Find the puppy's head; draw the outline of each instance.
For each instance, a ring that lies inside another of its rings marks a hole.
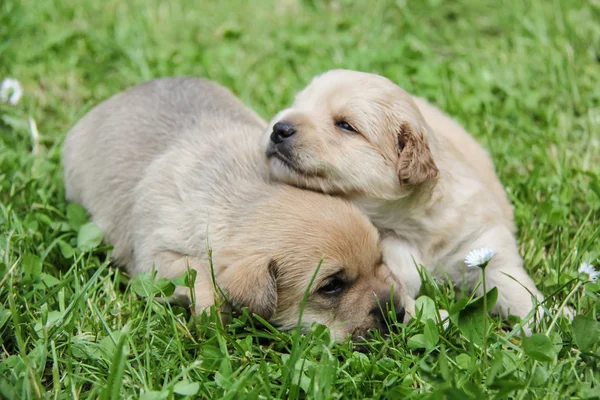
[[[233,301],[266,318],[283,330],[296,328],[302,310],[301,326],[306,329],[316,322],[329,326],[333,338],[343,338],[350,335],[356,338],[364,336],[370,330],[375,329],[387,332],[386,315],[394,309],[398,321],[403,322],[404,310],[401,302],[400,283],[394,280],[388,267],[382,263],[378,233],[369,221],[355,208],[343,200],[305,191],[288,188],[284,192],[294,191],[294,196],[274,197],[265,217],[255,216],[256,221],[249,221],[256,226],[257,232],[256,240],[254,256],[246,257],[238,264],[234,279],[228,280],[227,289]],[[285,201],[285,208],[279,206],[280,201]],[[320,262],[320,269],[314,274]]]
[[[262,145],[268,160],[271,172],[275,179],[294,185],[330,193],[365,196],[384,199],[396,199],[406,196],[415,186],[438,177],[438,170],[430,150],[430,130],[412,99],[406,92],[389,80],[377,75],[345,70],[333,70],[315,78],[306,88],[297,95],[293,106],[279,113],[272,121],[262,140]]]

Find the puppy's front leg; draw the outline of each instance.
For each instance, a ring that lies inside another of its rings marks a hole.
[[[532,279],[523,268],[523,262],[518,252],[517,244],[510,231],[506,227],[501,226],[491,229],[479,238],[472,246],[476,248],[486,247],[494,249],[496,253],[486,267],[486,279],[487,291],[496,286],[498,290],[498,300],[493,311],[506,318],[510,314],[524,318],[535,306],[532,296],[539,302],[543,301],[544,297],[536,287]],[[467,279],[472,290],[478,284],[481,273],[480,269],[475,267],[466,267],[467,271]],[[482,294],[484,290],[480,286],[477,293]]]
[[[524,269],[520,257],[512,255],[496,255],[490,262],[486,268],[486,283],[488,290],[494,287],[498,287],[498,299],[494,311],[495,312],[506,318],[510,313],[524,319],[536,305],[536,303],[542,302],[544,298],[540,291],[536,288],[535,284]],[[478,289],[482,294],[482,288]]]
[[[197,314],[208,309],[215,304],[215,292],[213,286],[209,268],[206,261],[202,261],[197,257],[187,256],[176,252],[168,251],[163,251],[156,254],[153,258],[158,277],[163,277],[169,279],[173,279],[183,275],[188,269],[192,269],[196,271],[196,278],[194,284],[194,290],[195,310]],[[190,288],[181,286],[177,286],[171,298],[176,301],[187,304],[191,303],[191,297]]]
[[[384,237],[382,241],[383,255],[384,261],[394,275],[395,279],[401,283],[402,287],[402,299],[405,309],[405,323],[415,315],[415,300],[420,290],[421,284],[421,280],[417,266],[421,264],[421,259],[420,254],[417,249],[405,241],[391,234]]]
[[[421,257],[417,248],[412,246],[404,240],[390,234],[382,240],[383,257],[384,261],[388,266],[398,281],[402,282],[403,287],[408,295],[414,298],[418,295],[421,285],[421,280],[417,266],[421,264]]]

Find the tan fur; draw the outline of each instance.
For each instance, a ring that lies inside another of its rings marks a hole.
[[[413,97],[389,80],[378,75],[335,69],[317,77],[298,94],[293,105],[275,116],[261,141],[273,178],[297,186],[342,195],[361,207],[383,234],[384,260],[413,297],[419,293],[420,281],[415,263],[424,265],[436,276],[448,276],[459,288],[464,281],[471,290],[476,287],[480,274],[479,269],[465,269],[464,258],[470,250],[483,247],[492,247],[498,251],[487,268],[488,287],[498,286],[499,296],[496,310],[506,317],[509,313],[524,317],[533,309],[532,296],[544,299],[523,268],[515,237],[512,208],[487,153],[461,126],[423,99]],[[271,138],[273,125],[281,121],[299,122],[296,133],[285,141],[287,160],[276,157],[280,147]],[[358,133],[348,132],[334,125],[341,119],[355,127]],[[313,171],[311,175],[297,171]]]
[[[225,89],[206,81],[189,78],[158,79],[130,89],[97,106],[76,125],[67,136],[64,149],[65,179],[68,199],[83,204],[104,232],[106,240],[114,245],[113,257],[133,275],[155,268],[159,276],[173,278],[192,268],[197,271],[195,286],[196,308],[199,312],[215,303],[207,248],[211,248],[216,283],[222,287],[235,307],[246,307],[285,329],[294,328],[297,324],[303,296],[321,259],[323,263],[308,296],[302,321],[305,328],[317,321],[330,326],[334,337],[361,336],[370,328],[383,328],[382,315],[377,311],[378,300],[385,304],[394,283],[389,268],[382,264],[378,233],[368,219],[347,201],[269,181],[268,174],[258,143],[266,124]],[[345,286],[339,294],[325,294],[322,289],[335,277],[342,277]],[[188,288],[178,287],[174,297],[189,299]],[[402,310],[398,293],[395,300],[395,309]]]

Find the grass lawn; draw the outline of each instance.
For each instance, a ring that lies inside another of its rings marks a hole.
[[[0,104],[0,398],[108,398],[178,399],[186,396],[208,398],[396,398],[428,396],[435,399],[500,398],[600,398],[600,287],[576,271],[584,261],[600,267],[600,4],[597,0],[313,1],[282,0],[278,1],[88,0],[1,0],[0,5],[0,80],[10,76],[21,81],[25,93],[18,105]],[[427,97],[463,123],[490,152],[515,207],[520,246],[527,270],[549,299],[543,306],[548,311],[531,338],[522,340],[507,323],[489,316],[486,347],[481,337],[484,314],[479,300],[467,306],[448,287],[427,281],[422,292],[423,315],[405,326],[398,323],[389,339],[375,338],[359,353],[350,342],[332,344],[322,326],[304,335],[280,333],[243,314],[224,327],[213,317],[192,318],[187,309],[161,304],[143,296],[144,282],[130,279],[105,261],[108,247],[100,244],[79,208],[65,204],[60,150],[67,130],[94,105],[126,87],[157,77],[175,75],[205,76],[226,85],[267,120],[288,103],[312,76],[336,66],[384,74],[409,91]],[[432,303],[454,312],[448,329],[432,321]],[[574,323],[553,316],[565,301],[578,312]],[[28,118],[38,123],[39,143],[34,147]]]

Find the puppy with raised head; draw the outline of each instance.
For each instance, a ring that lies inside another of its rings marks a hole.
[[[105,234],[105,239],[114,245],[113,258],[132,274],[155,269],[160,277],[173,278],[192,268],[198,272],[195,287],[196,310],[201,310],[215,303],[207,245],[211,246],[215,279],[235,307],[246,307],[285,330],[297,326],[302,299],[322,257],[323,262],[308,295],[301,324],[306,328],[316,321],[329,326],[334,337],[363,336],[370,329],[386,329],[384,315],[387,302],[393,303],[399,320],[403,319],[403,309],[398,292],[400,285],[382,262],[378,231],[359,210],[344,200],[269,181],[267,168],[258,143],[266,124],[224,88],[204,80],[189,78],[157,79],[120,93],[93,109],[68,133],[64,148],[65,179],[67,199],[84,205]],[[178,287],[176,295],[185,296],[188,290]]]
[[[407,294],[413,297],[418,294],[421,282],[416,265],[423,265],[436,276],[448,276],[458,287],[465,281],[472,290],[477,285],[481,272],[478,268],[465,269],[464,258],[471,249],[491,247],[497,251],[487,267],[487,287],[498,287],[497,312],[504,316],[510,314],[525,317],[534,307],[532,298],[544,299],[523,267],[516,241],[512,207],[496,174],[488,153],[457,123],[424,100],[410,95],[388,79],[377,75],[345,70],[334,70],[317,77],[297,95],[292,106],[280,112],[272,121],[261,141],[273,178],[300,187],[343,196],[357,204],[380,230],[383,236],[384,260],[403,284]]]

